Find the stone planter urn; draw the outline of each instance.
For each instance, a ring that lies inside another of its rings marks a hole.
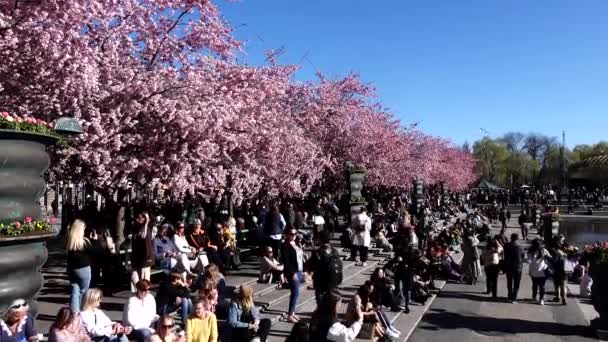
[[[367,205],[367,201],[362,196],[361,191],[363,187],[363,184],[367,171],[364,166],[358,165],[354,165],[351,163],[347,163],[347,168],[349,180],[350,201],[350,205],[351,223],[353,217],[361,213],[361,209]]]
[[[5,226],[15,222],[31,220],[35,221],[41,219],[41,208],[38,201],[46,189],[46,184],[42,176],[49,166],[50,158],[46,150],[47,146],[57,143],[58,137],[45,134],[5,129],[0,129],[0,222]],[[12,300],[22,297],[35,307],[32,299],[43,285],[43,277],[39,270],[47,259],[48,253],[45,243],[46,239],[57,234],[51,231],[30,231],[14,236],[10,236],[6,234],[0,234],[0,313],[6,312]]]

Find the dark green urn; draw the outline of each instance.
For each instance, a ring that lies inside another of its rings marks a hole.
[[[27,216],[35,220],[40,219],[42,214],[40,205],[38,201],[46,189],[46,183],[42,176],[49,166],[50,158],[47,152],[47,147],[57,142],[58,138],[50,135],[20,131],[0,129],[0,223],[8,224],[17,221],[23,222]],[[29,303],[34,304],[32,300],[43,285],[43,279],[40,269],[49,255],[44,241],[56,233],[45,233],[29,233],[13,237],[0,234],[0,313],[5,312],[12,300],[19,298],[27,299]]]

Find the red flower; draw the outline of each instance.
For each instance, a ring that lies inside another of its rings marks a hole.
[[[32,218],[30,217],[26,217],[25,219],[25,223],[31,223],[32,222]]]
[[[56,222],[57,221],[55,217],[49,217],[48,222],[51,224],[55,224]]]
[[[15,222],[14,225],[16,229],[20,229],[21,227],[21,223],[19,222]]]

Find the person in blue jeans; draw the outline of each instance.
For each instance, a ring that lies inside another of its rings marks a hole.
[[[290,295],[288,313],[288,322],[295,323],[299,321],[299,317],[295,313],[297,302],[299,296],[304,260],[304,251],[294,242],[298,231],[292,227],[288,227],[286,231],[286,240],[281,249],[281,254],[282,263],[284,266],[284,274],[289,284],[290,291]]]
[[[182,319],[182,322],[186,322],[189,316],[192,312],[193,306],[190,296],[190,292],[188,286],[183,282],[181,273],[170,273],[168,281],[162,282],[156,295],[157,314],[162,315],[166,315],[178,310]]]
[[[89,289],[91,278],[91,256],[93,253],[93,246],[88,238],[85,237],[85,223],[80,220],[75,220],[70,227],[66,243],[67,257],[67,271],[69,278],[71,290],[70,307],[73,312],[79,312],[81,308],[81,301],[85,293]],[[94,230],[89,238],[93,239],[98,239]]]

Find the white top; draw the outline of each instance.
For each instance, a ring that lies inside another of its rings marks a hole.
[[[105,336],[110,337],[113,333],[112,327],[114,323],[102,310],[98,309],[90,310],[82,311],[79,314],[82,322],[87,332],[90,336],[95,337]]]
[[[184,253],[191,253],[192,251],[190,246],[187,241],[185,236],[183,237],[176,234],[173,237],[173,241],[175,246],[178,250],[179,252]]]
[[[123,324],[132,326],[135,330],[148,328],[149,330],[154,331],[150,327],[157,318],[156,311],[156,303],[154,298],[151,294],[147,294],[143,301],[135,296],[130,297],[124,308],[123,317]]]
[[[370,234],[371,230],[372,222],[371,218],[364,212],[355,216],[356,219],[354,220],[359,227],[363,226],[365,229],[361,231],[354,229],[354,233],[352,239],[352,244],[356,246],[362,246],[369,247],[371,244],[371,238]]]
[[[593,284],[593,281],[591,277],[587,274],[586,274],[581,278],[580,283],[580,296],[583,297],[587,298],[591,296],[591,288]]]
[[[362,326],[361,322],[357,321],[350,325],[350,327],[346,327],[346,326],[339,322],[334,323],[330,328],[327,335],[327,339],[330,341],[341,342],[351,342],[355,340],[360,331]]]
[[[540,254],[540,258],[535,252],[536,255],[528,254],[529,266],[529,272],[530,276],[535,277],[545,277],[545,271],[547,270],[548,266],[546,262],[545,258],[550,256],[549,252],[543,248]]]

